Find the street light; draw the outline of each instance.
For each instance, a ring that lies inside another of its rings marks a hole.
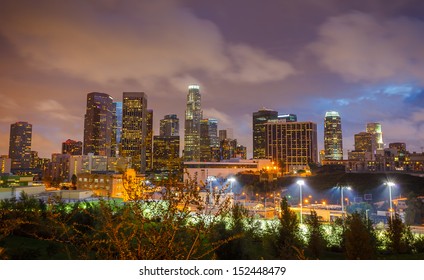
[[[395,183],[389,181],[385,184],[389,187],[389,193],[390,207],[389,212],[390,210],[390,216],[391,220],[393,218],[393,214],[392,199],[392,194],[391,189],[394,185],[395,187]]]
[[[344,202],[343,193],[343,189],[345,188],[349,190],[351,190],[351,187],[347,186],[340,186],[341,192],[341,207],[342,215],[343,217],[345,213],[343,212],[345,212],[344,209]]]
[[[300,195],[300,222],[302,225],[303,221],[303,216],[302,218],[303,212],[303,204],[302,199],[303,201],[302,194],[302,187],[304,184],[304,180],[298,180],[297,183],[299,185]]]
[[[230,181],[230,191],[232,194],[232,190],[233,182],[235,182],[235,178],[232,177],[227,180]]]
[[[214,176],[208,176],[207,180],[209,185],[209,204],[212,204],[213,197],[211,196],[213,195],[212,188],[212,182],[217,180],[216,179]]]

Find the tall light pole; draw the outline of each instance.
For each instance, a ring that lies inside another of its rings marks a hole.
[[[395,184],[394,183],[389,181],[385,184],[389,187],[389,198],[390,202],[389,200],[390,207],[389,212],[390,210],[390,218],[393,219],[393,215],[392,198],[392,192],[391,190],[394,185],[395,187]]]
[[[230,182],[230,190],[231,194],[233,191],[232,186],[233,188],[233,182],[235,182],[235,178],[232,177],[228,179]]]
[[[351,190],[351,187],[347,186],[340,186],[341,192],[341,206],[342,216],[343,218],[345,214],[344,207],[344,199],[343,192],[344,188],[349,189],[347,190]]]
[[[304,180],[298,180],[297,183],[299,185],[300,195],[300,223],[303,224],[303,204],[302,191],[302,187],[304,184]]]
[[[213,204],[213,199],[212,194],[213,196],[212,187],[212,182],[216,180],[214,176],[208,176],[207,181],[208,179],[209,189],[209,204]]]

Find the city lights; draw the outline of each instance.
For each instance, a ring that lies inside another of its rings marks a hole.
[[[349,190],[351,190],[351,187],[349,186],[340,186],[341,196],[341,208],[343,218],[345,215],[344,203],[345,201],[348,202],[348,198],[344,198],[343,191],[344,189]]]
[[[390,181],[385,184],[388,186],[389,190],[389,201],[390,209],[389,207],[390,218],[393,219],[393,215],[394,211],[392,204],[392,187],[396,186],[395,185],[395,183],[394,183]]]
[[[300,223],[303,224],[303,205],[302,198],[303,200],[302,193],[302,188],[305,183],[304,180],[298,180],[297,183],[298,187],[299,185],[300,197]]]

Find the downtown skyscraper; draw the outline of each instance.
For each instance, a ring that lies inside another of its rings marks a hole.
[[[112,152],[113,123],[114,119],[113,112],[114,112],[113,101],[112,97],[106,93],[92,92],[87,95],[87,101],[86,112],[84,122],[84,144],[83,151],[84,155],[91,153],[95,155],[107,156],[111,156]]]
[[[200,87],[197,85],[189,85],[188,89],[187,102],[185,114],[185,123],[184,146],[184,162],[195,161],[200,161],[200,123],[203,114],[201,110],[201,102]]]
[[[213,161],[213,155],[212,151],[219,148],[218,128],[218,120],[210,118],[208,119],[202,119],[200,123],[200,161],[205,162]]]
[[[11,169],[27,169],[31,167],[31,151],[32,129],[32,125],[27,122],[17,122],[11,125],[10,130],[9,153],[9,157],[11,160]]]
[[[160,172],[164,174],[164,175],[172,173],[177,174],[180,169],[180,158],[179,153],[180,147],[179,124],[179,120],[175,114],[171,115],[167,115],[162,119],[160,121],[160,136],[153,136],[153,168],[156,172]]]
[[[143,92],[123,92],[122,120],[121,153],[123,157],[132,157],[132,167],[138,172],[145,173],[146,167],[146,146],[148,142],[146,138],[147,134],[147,95]]]
[[[310,163],[317,163],[318,157],[317,134],[317,125],[312,122],[288,122],[285,120],[273,120],[275,121],[270,121],[265,124],[266,138],[266,157],[273,160],[281,168],[284,173],[289,173],[307,169]]]
[[[343,160],[343,146],[342,141],[343,143],[342,135],[341,118],[338,112],[333,111],[329,111],[325,113],[324,126],[324,146],[325,154],[324,156],[326,160]]]
[[[263,108],[256,112],[253,113],[253,125],[252,123],[253,131],[253,159],[266,159],[266,128],[265,124],[271,120],[276,120],[278,117],[278,112],[268,109]]]
[[[166,115],[163,117],[165,118],[160,120],[160,136],[179,136],[179,120],[177,116],[178,115],[172,114],[170,115]]]
[[[383,135],[382,131],[382,127],[380,123],[367,123],[366,130],[366,132],[372,134],[374,139],[375,146],[375,150],[383,150],[384,148]],[[374,153],[376,152],[374,151],[373,151]]]

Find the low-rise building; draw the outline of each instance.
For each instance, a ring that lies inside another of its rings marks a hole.
[[[217,162],[184,162],[184,168],[186,172],[184,174],[184,181],[190,180],[195,180],[198,184],[207,182],[208,178],[212,177],[217,178],[228,178],[233,176],[239,173],[246,172],[258,172],[262,170],[265,170],[271,166],[272,166],[272,161],[267,159],[243,160],[238,158],[225,161]]]

